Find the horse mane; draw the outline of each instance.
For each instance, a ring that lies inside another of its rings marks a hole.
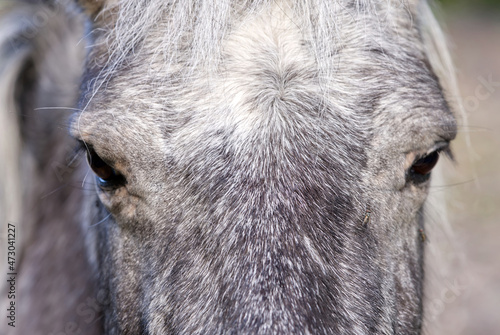
[[[161,36],[161,43],[146,46],[151,59],[161,57],[164,69],[183,67],[176,73],[187,78],[192,77],[198,68],[205,68],[209,72],[218,70],[226,36],[248,17],[261,14],[268,8],[279,7],[301,31],[304,43],[308,43],[323,77],[328,78],[335,69],[331,64],[332,44],[341,49],[343,42],[341,20],[331,20],[332,15],[345,15],[342,1],[324,1],[320,0],[300,1],[248,0],[237,2],[230,0],[222,0],[215,2],[208,0],[172,0],[168,1],[156,0],[123,0],[119,1],[107,1],[95,17],[96,28],[89,34],[97,51],[102,48],[113,51],[104,59],[99,59],[96,66],[100,71],[101,83],[93,88],[97,90],[119,68],[126,65],[140,50],[148,36],[153,35]],[[378,21],[368,24],[355,22],[356,18],[350,17],[342,19],[352,25],[351,29],[356,31],[355,38],[362,40],[367,44],[371,42],[367,35],[383,35],[386,28],[398,30],[401,10],[411,19],[412,15],[409,2],[404,0],[386,1],[382,10],[377,2],[369,0],[357,0],[353,6],[358,16],[378,17]],[[439,34],[439,30],[428,30],[435,34]],[[423,21],[416,24],[427,24]],[[392,61],[388,56],[387,61]]]

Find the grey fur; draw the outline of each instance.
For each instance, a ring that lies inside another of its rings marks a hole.
[[[423,309],[423,210],[430,182],[416,178],[409,172],[415,158],[432,152],[455,137],[456,124],[444,95],[451,96],[454,85],[444,83],[447,56],[436,57],[433,46],[439,33],[425,2],[375,1],[216,1],[107,1],[82,3],[94,22],[88,42],[93,46],[87,59],[79,107],[71,122],[70,133],[122,175],[126,182],[84,193],[74,189],[64,206],[80,206],[81,230],[71,234],[84,237],[86,254],[81,267],[92,266],[97,275],[96,286],[107,295],[103,321],[105,334],[417,334],[421,332]],[[43,160],[61,156],[43,148]],[[81,165],[70,178],[82,178]],[[95,184],[91,170],[85,181]],[[64,23],[78,28],[78,20]],[[67,276],[79,276],[74,269]]]

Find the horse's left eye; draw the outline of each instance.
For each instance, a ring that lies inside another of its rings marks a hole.
[[[411,168],[411,172],[415,175],[424,176],[428,175],[435,166],[437,164],[439,157],[439,151],[435,151],[419,159],[414,162]]]
[[[124,180],[123,176],[105,162],[102,159],[91,147],[87,151],[87,158],[89,165],[95,174],[96,174],[99,186],[105,188],[112,188],[120,185]]]

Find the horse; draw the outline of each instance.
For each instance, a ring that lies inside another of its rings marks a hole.
[[[242,0],[84,0],[24,1],[4,2],[0,8],[0,82],[2,129],[0,202],[4,231],[2,247],[8,282],[2,292],[2,334],[338,334],[421,334],[424,320],[424,253],[427,240],[425,218],[432,172],[441,155],[451,156],[450,143],[457,133],[453,71],[442,33],[426,0]]]

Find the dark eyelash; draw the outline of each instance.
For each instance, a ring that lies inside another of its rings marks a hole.
[[[445,156],[453,162],[455,162],[455,157],[453,152],[449,145],[448,146],[444,148],[439,150],[440,155],[444,155]]]
[[[86,153],[88,150],[89,149],[89,145],[85,142],[83,140],[77,139],[76,138],[76,143],[73,150],[76,156],[76,154],[79,154]]]
[[[453,153],[450,147],[450,142],[448,141],[444,141],[436,144],[434,151],[438,152],[440,155],[443,154],[447,156],[449,158],[453,160]]]
[[[80,140],[76,140],[76,142],[73,146],[71,150],[67,155],[67,158],[68,166],[71,166],[77,159],[83,155],[85,155],[87,151],[87,147],[88,147],[84,142]]]
[[[440,157],[444,154],[452,159],[452,153],[449,147],[449,143],[447,142],[437,143],[433,150],[425,154],[418,155],[414,160],[411,167],[407,172],[406,178],[408,182],[415,184],[420,184],[424,183],[430,179],[431,173],[434,168],[438,162]]]

